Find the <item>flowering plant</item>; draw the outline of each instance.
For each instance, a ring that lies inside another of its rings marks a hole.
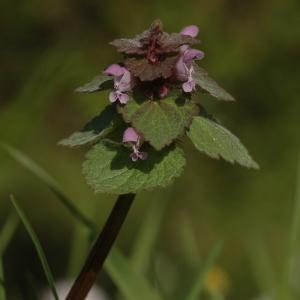
[[[187,135],[198,150],[203,152],[214,158],[221,157],[232,163],[236,162],[247,167],[257,168],[258,166],[238,139],[205,111],[201,103],[201,93],[207,93],[218,99],[233,102],[234,98],[218,85],[196,62],[204,57],[204,53],[192,47],[200,42],[197,38],[199,31],[197,26],[193,25],[186,27],[179,33],[168,33],[163,31],[161,22],[158,20],[153,22],[149,29],[131,39],[124,38],[116,40],[111,43],[123,56],[122,62],[108,66],[102,74],[96,77],[90,82],[78,88],[76,92],[89,93],[110,90],[109,97],[109,105],[80,131],[74,133],[68,138],[61,141],[61,145],[73,147],[92,143],[92,148],[87,154],[82,169],[87,181],[96,192],[103,192],[117,194],[135,193],[144,189],[151,189],[157,186],[166,186],[182,173],[185,162],[184,154],[177,143],[178,139]]]

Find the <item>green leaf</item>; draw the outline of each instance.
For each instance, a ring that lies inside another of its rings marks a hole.
[[[98,75],[89,82],[82,86],[77,88],[75,91],[75,92],[84,93],[90,93],[99,91],[112,88],[113,86],[113,81],[111,77],[106,75]]]
[[[46,257],[42,247],[34,230],[32,227],[23,211],[13,196],[11,196],[11,200],[13,205],[29,235],[34,245],[40,261],[46,277],[51,290],[54,298],[57,300],[59,300],[59,299],[55,286],[53,276]]]
[[[118,115],[116,109],[114,105],[108,105],[99,115],[94,118],[88,123],[79,131],[74,133],[69,137],[60,141],[59,144],[60,145],[72,147],[79,146],[89,143],[94,142],[104,137],[113,130],[113,129],[117,124],[119,120]]]
[[[143,135],[144,139],[150,143],[156,150],[160,150],[167,145],[171,144],[177,137],[184,133],[185,128],[189,127],[193,116],[198,114],[198,106],[182,97],[180,98],[169,98],[158,101],[147,101],[141,104],[133,100],[121,109],[121,113],[123,114],[125,121],[132,123],[133,127],[139,131]]]
[[[111,251],[109,256],[105,263],[105,268],[111,278],[120,290],[122,294],[126,300],[135,300],[139,299],[148,300],[162,300],[162,299],[158,292],[151,286],[145,278],[141,276],[133,270],[128,262],[124,256],[114,247]]]
[[[0,257],[0,300],[6,300],[5,283],[4,272],[3,267],[3,263],[1,255]]]
[[[0,257],[5,252],[16,230],[19,221],[15,213],[12,213],[8,218],[4,225],[3,226],[0,233]]]
[[[221,100],[230,101],[235,101],[235,99],[227,92],[216,83],[213,79],[209,77],[207,72],[196,64],[194,64],[195,72],[194,79],[199,86],[204,90],[214,97],[215,97]]]
[[[4,144],[0,144],[1,148],[14,159],[28,170],[44,183],[57,197],[60,201],[68,210],[73,216],[92,230],[97,231],[97,226],[90,221],[72,202],[64,193],[61,188],[57,181],[40,166],[23,153],[16,149],[8,145]]]
[[[114,194],[118,194],[135,193],[144,189],[148,190],[158,186],[163,187],[170,185],[174,178],[179,176],[182,172],[185,164],[185,159],[183,155],[183,151],[174,145],[166,148],[158,152],[150,147],[141,150],[148,152],[148,160],[142,161],[132,162],[131,158],[129,157],[131,150],[119,144],[106,140],[102,140],[97,144],[87,153],[86,160],[83,165],[83,172],[89,185],[97,192],[102,192]]]
[[[194,118],[188,134],[189,137],[199,151],[201,151],[205,153],[213,158],[217,158],[221,157],[228,161],[232,163],[236,162],[246,167],[258,169],[259,167],[257,163],[252,159],[247,150],[241,143],[238,138],[229,131],[217,123],[209,119],[199,116]]]
[[[219,254],[221,250],[222,243],[218,242],[213,247],[210,252],[208,257],[199,272],[191,286],[191,288],[186,297],[185,300],[195,300],[199,299],[201,291],[202,291],[205,280],[207,275],[212,268],[215,262],[215,261]]]

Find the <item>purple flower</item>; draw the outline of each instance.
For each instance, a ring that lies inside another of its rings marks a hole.
[[[187,35],[193,37],[193,38],[197,36],[199,32],[199,28],[195,25],[191,25],[186,27],[181,30],[180,34],[185,35]]]
[[[130,72],[125,68],[117,64],[111,64],[104,72],[104,74],[111,76],[113,76],[114,80],[114,85],[115,91],[112,91],[109,96],[109,99],[111,103],[118,101],[123,104],[126,104],[129,99],[129,96],[125,93],[132,89],[133,83]]]
[[[195,90],[196,86],[196,83],[193,78],[194,68],[192,65],[187,71],[188,75],[187,81],[184,83],[183,83],[182,87],[184,91],[184,92],[189,93]]]
[[[193,61],[202,59],[204,57],[204,53],[199,50],[190,48],[188,45],[182,45],[180,48],[181,55],[176,64],[176,75],[177,79],[184,82],[182,86],[183,90],[188,93],[195,90],[196,84],[193,78],[194,70],[193,65]],[[198,26],[192,25],[184,28],[180,33],[184,35],[188,35],[192,37],[196,37],[199,31]]]
[[[141,147],[142,143],[140,135],[138,134],[134,128],[130,127],[126,129],[123,135],[123,142],[129,144],[132,148],[133,152],[130,155],[131,158],[134,162],[140,159],[142,160],[146,160],[148,156],[146,152],[140,152],[139,149]]]

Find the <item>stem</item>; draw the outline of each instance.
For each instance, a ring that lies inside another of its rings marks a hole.
[[[88,294],[96,280],[98,274],[101,270],[105,260],[109,253],[116,239],[125,220],[134,199],[135,194],[125,194],[119,196],[115,205],[103,229],[91,250],[89,255],[80,273],[72,287],[66,299],[67,300],[82,300],[86,298]]]

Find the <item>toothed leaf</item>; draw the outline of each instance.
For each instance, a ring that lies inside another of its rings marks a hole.
[[[140,104],[134,100],[130,101],[127,105],[120,109],[126,121],[131,123],[138,132],[143,135],[144,139],[150,143],[155,149],[159,150],[173,142],[179,136],[184,133],[185,128],[189,127],[193,116],[197,115],[198,111],[198,106],[193,103],[182,98],[168,98],[158,101],[147,101]]]
[[[83,173],[89,185],[93,188],[95,192],[104,193],[115,194],[136,193],[142,190],[149,190],[158,187],[164,187],[172,183],[172,181],[182,173],[185,163],[185,159],[183,155],[183,151],[175,145],[170,146],[158,152],[149,146],[142,147],[142,150],[147,152],[148,156],[147,160],[134,162],[129,157],[131,150],[123,145],[112,142],[108,140],[103,140],[93,146],[86,156],[86,160],[83,164]]]
[[[205,153],[213,158],[217,158],[221,157],[227,161],[232,163],[236,162],[243,166],[250,168],[259,168],[258,164],[252,159],[247,150],[236,136],[226,129],[219,124],[207,118],[198,116],[193,118],[193,121],[189,131],[188,130],[188,135],[191,140],[195,146],[198,150]]]
[[[208,73],[203,69],[198,66],[198,65],[194,64],[195,71],[194,78],[195,81],[198,86],[207,92],[212,96],[217,98],[221,100],[230,101],[235,101],[235,99],[227,92],[216,83],[213,79],[209,77]]]
[[[59,145],[71,147],[81,146],[98,140],[105,137],[109,133],[111,132],[113,128],[117,125],[119,121],[119,117],[116,111],[115,106],[109,105],[103,111],[84,126],[81,130],[74,133],[69,137],[60,141]]]
[[[90,93],[99,91],[112,88],[113,86],[113,81],[111,77],[106,75],[99,75],[97,76],[89,82],[82,86],[77,88],[75,91],[75,92],[84,93]]]
[[[173,70],[175,65],[178,58],[177,56],[173,57],[167,57],[164,61],[160,61],[155,64],[150,63],[147,59],[139,59],[131,58],[126,60],[125,63],[126,68],[135,76],[139,78],[143,81],[151,81],[162,77],[163,78],[168,78],[172,76]]]

